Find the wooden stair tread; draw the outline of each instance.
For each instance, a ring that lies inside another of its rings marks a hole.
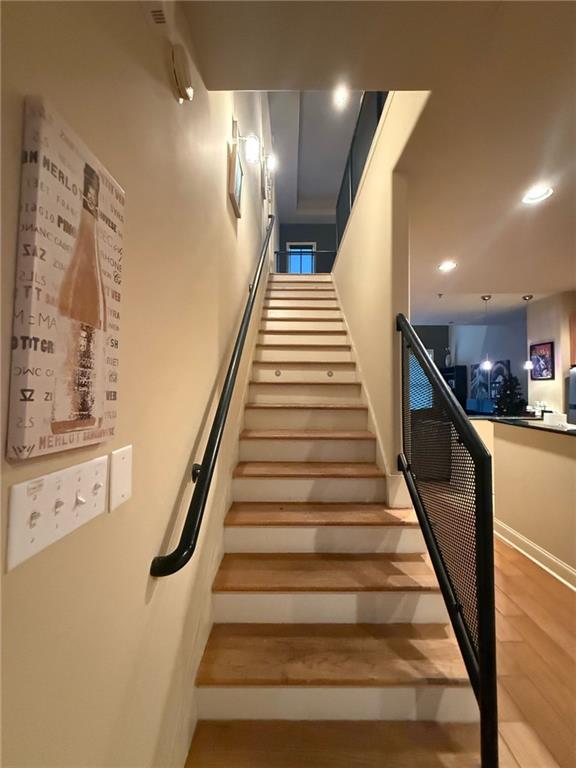
[[[316,293],[329,294],[335,298],[336,298],[336,293],[334,287],[329,284],[325,283],[324,284],[310,285],[295,285],[289,286],[274,284],[267,286],[267,295],[277,295],[281,297],[286,293],[300,293],[304,299],[309,293]]]
[[[479,752],[479,729],[477,724],[393,721],[263,721],[235,720],[231,721],[200,721],[196,729],[189,756],[185,768],[442,768],[476,768],[480,765]]]
[[[239,462],[233,473],[233,477],[238,478],[332,478],[348,478],[352,479],[379,478],[385,477],[383,472],[375,463],[355,462],[293,462],[273,461],[267,462],[259,461]]]
[[[272,281],[268,280],[267,285],[268,289],[281,290],[319,290],[334,291],[334,285],[332,281],[284,281],[278,280]],[[294,288],[295,284],[298,288]]]
[[[235,502],[231,506],[225,520],[225,526],[271,526],[286,527],[295,526],[299,527],[310,526],[367,526],[406,527],[418,527],[416,515],[412,509],[390,509],[380,504],[326,503],[278,502]]]
[[[374,434],[366,430],[328,430],[314,429],[308,430],[274,429],[265,430],[263,429],[244,429],[240,435],[240,440],[256,440],[260,439],[273,440],[375,440],[376,438]]]
[[[267,403],[249,402],[245,404],[245,409],[286,409],[309,410],[367,410],[367,406],[360,402],[347,402],[343,401],[326,403],[304,403],[295,401],[290,403]]]
[[[335,293],[334,296],[277,296],[273,293],[268,292],[264,295],[264,299],[268,301],[277,299],[279,301],[339,301]],[[292,288],[290,293],[296,293],[298,289]]]
[[[316,329],[269,329],[261,328],[259,331],[260,334],[281,335],[323,335],[344,336],[348,335],[346,330]]]
[[[304,309],[307,310],[314,309],[319,310],[323,312],[339,312],[341,307],[316,307],[308,305],[301,307],[274,307],[269,304],[264,304],[263,309],[285,309],[300,312]],[[323,320],[319,317],[315,317],[314,320]],[[283,301],[290,301],[290,299],[283,299]]]
[[[447,625],[437,624],[215,624],[212,629],[196,679],[198,686],[360,686],[365,687],[431,685],[465,686],[469,683],[457,644]]]
[[[335,322],[342,323],[344,318],[334,317],[321,318],[311,317],[274,317],[266,316],[262,319],[274,322],[308,322],[312,323],[317,322],[325,323],[326,322]]]
[[[351,350],[351,344],[341,344],[327,345],[320,342],[291,342],[281,343],[279,340],[272,343],[262,342],[257,343],[256,347],[260,348],[275,349],[312,349],[325,351],[330,350]]]
[[[303,359],[299,360],[295,359],[268,361],[270,360],[259,360],[255,359],[252,364],[258,367],[264,367],[277,369],[280,367],[290,367],[294,368],[303,366],[310,370],[316,370],[317,368],[342,369],[349,370],[357,367],[355,361],[348,361],[328,360],[324,361]]]
[[[225,554],[213,584],[213,591],[218,592],[369,592],[394,591],[439,591],[438,585],[427,559],[421,554],[393,554]]]
[[[333,378],[328,378],[325,380],[320,381],[316,380],[312,381],[308,380],[282,380],[276,379],[268,381],[250,380],[250,385],[259,385],[263,384],[270,385],[293,385],[316,386],[354,386],[360,388],[362,383],[358,381],[343,381],[333,380]]]

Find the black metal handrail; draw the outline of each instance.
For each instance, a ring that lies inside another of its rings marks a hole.
[[[195,550],[201,526],[213,474],[215,467],[244,346],[273,228],[275,217],[270,215],[259,258],[252,282],[249,287],[249,294],[228,368],[222,391],[210,431],[201,464],[193,464],[193,478],[196,484],[191,499],[179,542],[174,550],[168,554],[155,557],[152,561],[150,572],[152,576],[158,577],[170,575],[184,567],[191,558]]]
[[[307,250],[304,246],[301,251],[297,246],[294,250],[279,250],[275,251],[275,266],[276,272],[282,274],[287,272],[282,262],[283,259],[291,255],[305,255],[309,253],[313,256],[313,268],[312,272],[329,272],[332,266],[330,263],[330,269],[318,269],[318,264],[317,257],[326,259],[335,258],[336,254],[336,249],[313,249]]]
[[[360,181],[385,103],[388,93],[387,91],[365,91],[362,96],[359,110],[349,150],[344,168],[343,175],[337,198],[336,211],[336,234],[338,245],[340,245],[354,202]]]
[[[480,710],[481,754],[483,768],[498,768],[498,729],[494,582],[492,478],[491,456],[407,318],[399,313],[396,326],[402,337],[402,398],[403,446],[398,461],[411,497],[450,618]]]

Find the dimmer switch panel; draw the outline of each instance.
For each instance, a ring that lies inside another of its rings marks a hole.
[[[11,490],[8,528],[7,571],[11,569],[98,515],[106,511],[107,491],[108,457],[104,456],[72,467],[12,486]]]

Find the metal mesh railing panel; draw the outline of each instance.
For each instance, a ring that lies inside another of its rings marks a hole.
[[[452,416],[443,397],[437,391],[405,340],[403,346],[403,414],[404,454],[440,551],[446,571],[461,609],[462,617],[477,658],[479,654],[479,623],[476,536],[477,497],[476,468],[472,456],[461,440]]]

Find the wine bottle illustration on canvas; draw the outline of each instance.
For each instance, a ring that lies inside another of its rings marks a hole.
[[[58,308],[61,319],[59,324],[65,332],[62,336],[61,362],[56,382],[51,430],[55,434],[100,426],[102,421],[104,378],[104,333],[106,329],[106,309],[103,282],[97,247],[98,204],[100,180],[94,169],[85,163],[84,170],[83,204],[74,251],[63,277],[58,299]]]

